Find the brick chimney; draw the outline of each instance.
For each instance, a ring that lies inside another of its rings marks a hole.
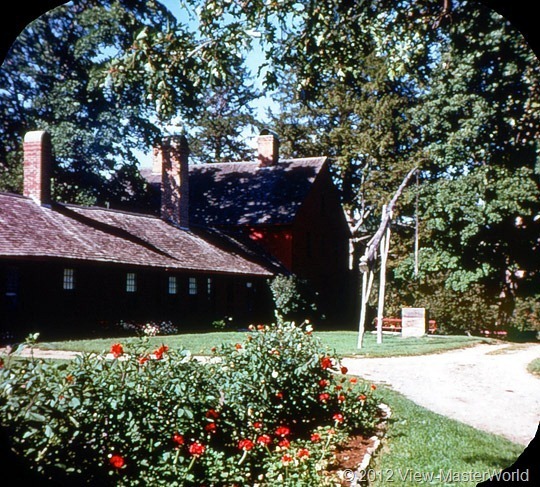
[[[42,204],[51,204],[51,175],[52,153],[51,142],[49,134],[44,131],[32,131],[27,133],[24,138],[24,167],[23,172],[24,176],[23,195],[32,199],[37,203]]]
[[[161,152],[162,164],[161,205],[161,217],[165,220],[185,229],[189,229],[189,169],[188,165],[189,149],[186,137],[184,135],[167,137],[163,139]]]
[[[260,134],[258,138],[258,159],[260,167],[266,167],[275,165],[278,163],[279,155],[279,140],[277,136],[268,130],[264,129]]]

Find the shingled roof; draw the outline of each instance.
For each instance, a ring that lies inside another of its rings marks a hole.
[[[275,165],[261,166],[258,161],[231,163],[214,163],[189,166],[189,194],[190,222],[203,226],[223,226],[285,224],[291,223],[311,188],[313,183],[326,161],[326,157],[281,160]],[[149,183],[159,187],[160,181],[160,174],[143,173]]]
[[[265,262],[251,260],[243,248],[229,239],[219,246],[219,236],[184,231],[153,216],[97,208],[55,204],[48,206],[39,205],[27,197],[0,193],[0,257],[60,258],[114,263],[148,267],[178,269],[197,271],[270,276],[272,272]]]

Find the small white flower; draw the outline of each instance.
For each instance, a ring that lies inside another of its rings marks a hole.
[[[279,375],[279,373],[278,372],[274,370],[271,375],[272,375],[273,378],[277,378]]]

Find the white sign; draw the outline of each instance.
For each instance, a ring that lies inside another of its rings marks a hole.
[[[420,337],[425,335],[426,331],[426,315],[425,308],[402,308],[402,337]]]

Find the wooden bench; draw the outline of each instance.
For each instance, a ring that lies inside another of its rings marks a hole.
[[[402,327],[401,324],[402,320],[399,318],[383,318],[382,330],[384,331],[397,332],[401,332]],[[428,320],[428,333],[432,334],[436,332],[437,328],[436,320]],[[375,326],[377,326],[377,318],[375,318]]]

